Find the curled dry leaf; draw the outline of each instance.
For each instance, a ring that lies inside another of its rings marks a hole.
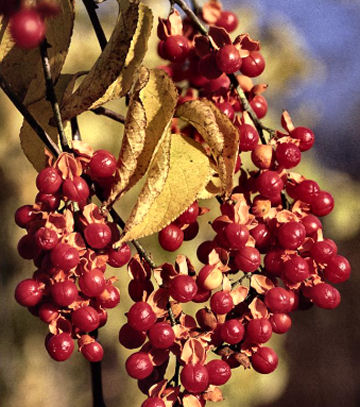
[[[134,3],[127,1],[122,1],[120,5],[120,12],[118,20],[110,39],[104,50],[88,74],[73,95],[62,106],[62,113],[64,120],[68,120],[73,117],[91,108],[95,108],[115,98],[124,96],[131,88],[134,76],[143,59],[147,49],[147,42],[150,36],[152,25],[153,16],[149,8],[140,3]]]
[[[157,232],[161,230],[175,219],[194,202],[200,190],[202,190],[208,181],[210,173],[209,159],[198,146],[198,144],[186,137],[174,134],[171,137],[170,162],[169,172],[161,192],[153,202],[151,206],[147,208],[145,215],[139,223],[133,223],[132,219],[138,219],[134,213],[126,223],[121,240],[115,245],[119,246],[123,242],[147,236]],[[148,205],[139,201],[136,205],[140,208]]]
[[[248,308],[250,309],[251,314],[253,318],[267,318],[268,316],[268,311],[266,306],[263,301],[257,297],[249,304]]]
[[[148,303],[156,314],[157,318],[161,318],[167,315],[168,311],[167,312],[167,307],[169,299],[169,295],[168,290],[161,288],[160,288],[155,291],[152,292],[147,300]]]
[[[114,185],[108,200],[105,205],[108,206],[112,204],[143,177],[148,169],[157,147],[162,137],[166,137],[167,131],[171,123],[177,101],[178,95],[175,85],[166,73],[161,70],[149,70],[142,68],[132,96],[125,124],[125,130],[121,149],[118,160],[119,168],[117,174],[117,181]]]
[[[203,364],[205,362],[206,358],[206,348],[205,350],[206,345],[203,342],[196,338],[190,338],[185,342],[181,355],[181,360],[188,364],[188,363],[195,364],[199,363]]]
[[[289,111],[284,110],[282,114],[281,121],[282,127],[289,133],[291,133],[292,129],[293,131],[295,127],[293,123],[290,114],[287,112]]]
[[[190,394],[185,394],[182,399],[182,403],[183,407],[202,407],[202,405],[201,403],[194,395]]]
[[[11,83],[12,87],[22,102],[26,98],[26,105],[30,105],[44,98],[46,93],[41,60],[38,48],[30,50],[25,50],[15,45],[10,33],[8,25],[8,20],[3,15],[0,25],[1,34],[0,39],[0,55],[1,71],[7,82]],[[48,42],[51,46],[48,51],[53,81],[56,82],[60,74],[67,55],[73,29],[74,17],[74,0],[59,0],[60,11],[58,15],[48,20],[46,34]],[[31,87],[31,93],[27,94],[29,87]]]
[[[251,287],[255,289],[255,291],[259,294],[264,294],[269,290],[275,287],[272,281],[267,277],[263,275],[258,274],[254,274],[251,278]]]
[[[238,286],[237,286],[230,291],[230,294],[233,300],[235,306],[239,304],[245,300],[249,292],[249,288],[241,285],[240,285]]]
[[[208,389],[204,394],[204,396],[203,396],[205,400],[216,402],[222,401],[224,400],[223,397],[222,392],[220,388],[213,385],[210,385]]]

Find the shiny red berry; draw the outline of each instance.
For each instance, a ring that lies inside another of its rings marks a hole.
[[[301,222],[291,221],[286,223],[281,224],[277,232],[278,240],[280,244],[284,249],[293,250],[297,249],[298,247],[302,245],[305,239],[306,235],[306,230],[304,225]]]
[[[268,104],[264,96],[260,95],[256,95],[251,99],[250,104],[251,108],[253,109],[256,115],[259,119],[262,119],[267,114],[268,108]]]
[[[236,223],[229,223],[224,229],[224,233],[227,241],[229,242],[229,248],[232,249],[241,249],[244,247],[248,240],[249,236],[249,232],[246,226]]]
[[[82,354],[85,358],[86,359],[91,362],[99,362],[103,359],[104,351],[102,346],[99,342],[95,341],[84,345],[81,348],[81,352]]]
[[[144,401],[141,406],[142,407],[165,407],[165,403],[164,402],[161,398],[157,397],[150,397]]]
[[[85,306],[75,310],[71,314],[71,318],[72,324],[84,332],[89,332],[93,331],[98,328],[99,324],[99,316],[97,312],[93,307],[89,306]]]
[[[35,239],[36,245],[42,250],[52,250],[57,244],[59,239],[58,238],[57,234],[54,230],[44,227],[40,227],[36,232],[34,237]]]
[[[41,283],[35,280],[31,279],[25,279],[18,284],[15,290],[15,298],[18,303],[23,306],[28,307],[32,307],[38,304],[41,300],[43,296],[43,290],[41,287]]]
[[[129,325],[134,329],[140,331],[146,331],[154,325],[157,319],[156,315],[149,304],[145,302],[141,301],[134,304],[130,309],[127,315]]]
[[[131,255],[131,251],[130,247],[127,243],[123,243],[118,249],[112,249],[112,248],[108,250],[108,258],[107,262],[110,266],[115,268],[119,268],[125,265],[130,261]]]
[[[172,298],[179,302],[184,303],[191,301],[196,295],[198,289],[196,283],[193,278],[187,275],[182,275],[180,274],[173,278],[170,283],[170,294]]]
[[[240,151],[250,151],[254,150],[259,143],[259,135],[256,129],[252,126],[248,124],[244,123],[245,124],[241,124],[238,128],[239,132],[239,147]]]
[[[220,334],[223,341],[228,343],[231,344],[236,344],[240,342],[243,338],[245,333],[245,329],[241,322],[239,320],[235,319],[231,319],[227,321],[221,326]]]
[[[54,266],[63,270],[68,271],[75,267],[79,264],[80,260],[79,254],[77,249],[66,243],[58,243],[55,248],[51,250],[50,256],[51,262]]]
[[[189,52],[190,48],[189,41],[185,36],[179,35],[175,35],[173,36],[169,36],[164,42],[162,50],[163,54],[167,60],[174,62],[179,62],[184,60],[187,56]]]
[[[89,271],[82,274],[79,279],[79,285],[81,290],[86,296],[91,297],[96,297],[100,295],[104,290],[106,286],[106,280],[103,272],[99,269],[94,269]]]
[[[18,252],[21,257],[28,260],[35,259],[40,255],[41,250],[36,244],[36,242],[34,238],[34,235],[28,234],[22,237],[19,241],[17,247]]]
[[[53,304],[54,303],[48,302],[43,302],[39,307],[38,313],[41,320],[46,323],[49,324],[58,317],[59,313],[58,307]]]
[[[245,247],[236,252],[234,259],[234,263],[237,268],[246,273],[251,273],[258,269],[261,263],[261,258],[259,250],[253,247]]]
[[[320,217],[328,215],[333,209],[334,207],[334,200],[331,194],[325,191],[321,190],[311,203],[311,212],[315,215]]]
[[[34,220],[38,217],[38,215],[34,213],[33,207],[30,205],[24,205],[17,209],[15,213],[15,222],[19,227],[23,228],[27,228],[28,225]]]
[[[111,177],[115,171],[117,167],[117,162],[115,157],[109,152],[105,150],[97,150],[92,157],[89,163],[90,174],[92,178],[96,179],[100,178],[104,178]]]
[[[310,254],[313,259],[318,263],[327,263],[331,258],[337,254],[337,247],[335,243],[330,239],[325,239],[322,241],[315,242],[312,246],[310,250]]]
[[[283,268],[284,262],[281,257],[284,253],[283,250],[277,249],[272,249],[274,250],[271,250],[265,255],[264,260],[264,264],[266,272],[271,275],[276,276],[280,276]]]
[[[70,200],[81,204],[85,204],[90,194],[90,191],[87,182],[83,178],[78,176],[74,176],[73,179],[67,179],[63,182],[62,189],[63,195]]]
[[[199,363],[195,364],[188,364],[184,366],[181,372],[180,376],[181,382],[184,387],[189,393],[196,394],[204,392],[207,388],[209,383],[209,375],[207,370],[205,366],[204,366]]]
[[[186,211],[181,214],[176,220],[176,224],[181,226],[186,224],[190,224],[195,223],[199,214],[199,206],[197,201],[196,201],[188,207]]]
[[[165,250],[170,251],[175,251],[181,246],[184,239],[184,234],[182,230],[176,225],[174,224],[170,224],[159,232],[158,237],[159,242],[161,247]]]
[[[305,281],[310,275],[309,267],[307,261],[298,255],[292,255],[289,260],[284,263],[283,273],[283,277],[289,282],[294,284]]]
[[[223,72],[227,74],[231,74],[239,70],[242,64],[242,60],[240,54],[238,50],[235,46],[231,44],[227,44],[222,47],[217,51],[216,56],[216,62],[219,69]]]
[[[271,322],[273,332],[280,334],[286,333],[291,327],[292,325],[292,321],[290,316],[286,313],[274,313],[270,318],[270,324]]]
[[[238,25],[238,21],[237,17],[233,12],[229,11],[223,10],[220,15],[220,16],[216,22],[216,26],[224,28],[224,29],[230,33],[234,31],[237,27]]]
[[[246,327],[246,335],[245,337],[246,341],[252,344],[261,344],[267,342],[271,338],[272,334],[272,328],[271,324],[269,320],[264,318],[258,318],[249,321]]]
[[[260,52],[256,51],[252,51],[248,57],[244,58],[243,58],[242,62],[241,69],[242,74],[247,76],[250,77],[256,77],[260,75],[264,70],[265,68],[265,61],[263,57]]]
[[[120,300],[120,293],[119,289],[111,284],[107,283],[105,287],[105,288],[100,295],[96,297],[97,304],[102,307],[105,308],[114,308],[119,304]]]
[[[212,250],[216,247],[216,243],[213,241],[204,241],[198,246],[197,251],[197,257],[201,263],[206,264],[208,263],[208,256]]]
[[[26,49],[36,48],[45,37],[46,27],[44,21],[41,17],[39,13],[33,9],[26,9],[24,8],[13,15],[10,19],[10,31],[13,38],[17,46]]]
[[[137,352],[128,357],[126,361],[126,370],[129,375],[133,378],[138,379],[144,379],[150,375],[153,371],[153,365],[148,354],[144,352]]]
[[[51,286],[51,295],[56,304],[60,305],[65,307],[73,303],[76,299],[78,295],[78,291],[76,286],[72,280],[66,280],[68,281],[58,282]]]
[[[347,281],[350,277],[351,271],[351,266],[349,262],[345,257],[339,255],[335,255],[329,259],[326,266],[324,270],[324,276],[326,280],[330,282],[335,284],[340,283]]]
[[[275,153],[276,159],[281,167],[288,169],[296,167],[300,163],[301,159],[301,152],[299,148],[293,143],[280,143],[277,147]]]
[[[303,127],[296,127],[295,129],[291,131],[290,135],[294,138],[300,140],[300,145],[299,147],[301,152],[309,150],[313,145],[315,140],[315,138],[314,134],[310,129]]]
[[[74,349],[74,342],[70,334],[64,332],[57,335],[51,335],[46,338],[45,345],[47,350],[49,354],[54,360],[59,361],[64,361],[69,359]]]
[[[320,191],[320,187],[319,186],[315,181],[311,180],[304,180],[296,186],[295,190],[296,198],[306,203],[311,204],[316,198]]]
[[[291,300],[288,291],[281,287],[275,287],[266,292],[264,302],[271,312],[277,313],[278,312],[282,313],[283,312],[288,312],[291,305]]]
[[[89,246],[95,249],[102,249],[106,247],[111,241],[112,235],[110,227],[106,224],[102,223],[91,223],[86,227],[84,231],[84,235],[85,239]]]
[[[277,172],[273,171],[263,171],[259,176],[256,181],[257,188],[262,195],[267,198],[271,198],[278,195],[282,191],[284,184],[281,178]]]
[[[262,347],[257,350],[257,352],[252,356],[251,361],[252,366],[258,373],[267,374],[273,372],[277,368],[278,362],[278,357],[274,350],[268,347]]]
[[[60,201],[60,195],[59,193],[51,194],[47,194],[39,192],[36,196],[35,200],[36,202],[37,203],[41,205],[41,209],[47,211],[54,211],[59,207]]]
[[[59,172],[54,168],[48,167],[42,170],[41,170],[36,179],[36,185],[38,189],[41,193],[52,194],[56,193],[60,188],[62,183],[62,179]]]
[[[212,295],[210,302],[210,307],[213,312],[217,314],[227,314],[233,309],[234,305],[232,297],[229,292],[225,291],[218,291]]]
[[[225,114],[232,122],[235,116],[235,112],[231,103],[224,101],[226,102],[217,103],[216,105],[220,111],[224,114]]]
[[[170,324],[166,322],[160,322],[153,325],[149,330],[148,334],[150,341],[151,345],[155,348],[160,349],[167,349],[172,346],[175,340],[175,334]]]
[[[312,215],[308,215],[301,219],[302,224],[305,226],[306,234],[307,236],[311,236],[315,234],[319,229],[322,229],[322,225],[321,222],[316,216]]]
[[[212,384],[218,386],[225,384],[230,378],[231,376],[231,370],[229,365],[225,361],[217,359],[213,359],[204,366],[207,368],[209,376],[209,384]]]
[[[334,309],[339,305],[341,301],[341,297],[339,291],[334,287],[329,284],[325,283],[319,283],[310,290],[310,297],[317,306],[321,308],[328,309]]]

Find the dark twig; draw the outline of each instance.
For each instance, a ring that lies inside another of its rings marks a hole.
[[[125,117],[122,115],[115,112],[114,111],[107,108],[101,106],[101,107],[96,108],[91,110],[92,112],[98,115],[102,115],[107,117],[111,119],[121,123],[125,123]]]
[[[72,141],[73,140],[81,141],[81,137],[80,130],[78,124],[77,116],[76,116],[71,119]]]
[[[106,47],[107,43],[107,40],[104,32],[98,17],[96,10],[98,7],[93,0],[83,0],[83,2],[85,6],[91,22],[93,26],[96,35],[99,43],[102,50]]]
[[[51,104],[53,110],[54,116],[60,139],[60,141],[63,151],[70,151],[69,147],[68,142],[65,135],[59,106],[55,92],[54,86],[51,74],[50,64],[47,49],[48,51],[49,45],[45,38],[40,45],[40,51],[42,62],[44,74],[46,85],[46,91],[47,99]]]
[[[42,141],[48,149],[55,157],[59,155],[60,151],[57,145],[43,129],[37,121],[17,96],[11,87],[0,72],[0,86],[4,92],[23,116],[24,118]]]
[[[177,4],[185,13],[189,18],[191,20],[195,23],[200,33],[207,36],[208,34],[208,30],[206,27],[197,16],[194,11],[190,8],[184,0],[171,0],[169,1],[173,4]]]
[[[103,396],[102,381],[102,375],[101,362],[90,362],[91,370],[92,393],[93,395],[93,407],[106,407]]]

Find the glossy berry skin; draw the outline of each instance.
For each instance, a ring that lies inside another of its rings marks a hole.
[[[249,273],[253,272],[258,269],[261,263],[261,259],[260,252],[256,248],[250,247],[244,247],[237,252],[234,258],[234,262],[236,267],[245,273]]]
[[[239,132],[239,147],[240,151],[250,151],[254,150],[259,143],[259,135],[256,129],[252,126],[248,124],[244,123],[245,124],[241,124],[238,128]]]
[[[199,274],[197,278],[196,283],[200,289],[207,290],[212,290],[218,288],[221,284],[223,280],[223,274],[221,270],[213,265],[205,265],[199,272]]]
[[[283,182],[278,173],[274,171],[263,171],[259,176],[256,181],[256,185],[258,190],[263,196],[267,198],[271,198],[278,195],[282,190],[284,186]]]
[[[264,301],[266,305],[271,312],[277,313],[288,312],[291,304],[290,301],[290,297],[288,291],[281,287],[275,287],[266,292],[265,296]]]
[[[184,241],[188,241],[192,240],[198,235],[199,229],[199,224],[198,222],[194,222],[194,223],[189,224],[187,228],[183,230],[184,236]]]
[[[52,194],[56,193],[60,188],[62,184],[62,179],[59,173],[56,169],[51,167],[48,167],[42,170],[41,170],[36,179],[36,185],[38,189],[41,193]]]
[[[317,306],[321,308],[328,309],[334,309],[340,304],[341,298],[339,291],[334,287],[329,284],[325,283],[319,283],[310,290],[310,297]]]
[[[58,243],[55,248],[51,250],[50,255],[51,263],[56,267],[65,271],[68,271],[75,267],[79,264],[80,260],[79,254],[77,249],[66,243]]]
[[[113,249],[111,247],[108,251],[108,258],[107,262],[110,266],[115,268],[119,268],[125,265],[130,261],[131,257],[131,251],[130,247],[127,243],[123,243],[118,249]]]
[[[169,36],[164,42],[162,51],[167,60],[174,62],[179,62],[184,60],[187,56],[190,48],[188,39],[181,35],[177,35],[173,36]]]
[[[90,176],[94,179],[98,179],[111,177],[115,171],[117,167],[117,162],[115,157],[109,152],[105,150],[97,150],[92,157],[89,163]]]
[[[71,314],[71,318],[72,324],[84,332],[89,332],[93,331],[98,328],[99,324],[99,316],[97,312],[93,307],[89,306],[85,306],[75,310]]]
[[[285,249],[292,250],[296,249],[302,245],[305,239],[306,235],[306,231],[305,227],[302,223],[294,221],[289,221],[291,222],[284,223],[278,228],[277,234],[278,240],[281,246]]]
[[[224,234],[226,238],[229,243],[229,248],[232,249],[241,249],[246,246],[244,245],[247,243],[249,236],[249,232],[246,226],[240,224],[234,223],[229,223],[224,229]]]
[[[184,234],[182,230],[176,225],[174,224],[170,224],[159,232],[158,237],[159,242],[161,247],[165,250],[170,251],[172,252],[177,250],[181,245],[184,239]]]
[[[31,222],[37,218],[37,215],[34,213],[33,208],[31,205],[24,205],[17,209],[15,213],[15,222],[19,227],[23,228],[27,228],[27,227]]]
[[[172,279],[170,285],[170,294],[174,300],[179,302],[184,303],[191,301],[196,296],[198,289],[197,285],[193,278],[187,275],[178,275]]]
[[[281,275],[284,263],[281,257],[284,254],[282,250],[276,249],[272,250],[271,250],[265,255],[264,262],[265,269],[268,274],[275,276],[279,276]]]
[[[304,180],[296,186],[295,191],[296,197],[302,201],[306,203],[311,204],[313,201],[317,196],[320,191],[320,187],[319,186],[315,181],[311,180]]]
[[[294,254],[289,260],[284,263],[283,276],[288,282],[295,284],[301,282],[305,280],[310,276],[310,272],[309,267],[307,261],[300,256]]]
[[[260,75],[264,70],[265,68],[265,61],[263,57],[260,52],[256,51],[252,51],[248,57],[242,59],[241,73],[249,77],[256,77]]]
[[[291,143],[281,143],[277,146],[275,154],[276,159],[281,167],[288,169],[296,167],[300,163],[301,159],[301,152],[299,148],[295,144]]]
[[[187,224],[190,224],[195,223],[199,214],[199,206],[197,201],[196,200],[193,204],[188,207],[188,209],[179,216],[176,221],[176,224],[180,226]]]
[[[85,204],[90,194],[90,191],[87,182],[83,178],[78,176],[74,176],[72,180],[67,178],[63,183],[62,188],[63,195],[70,200],[81,204]]]
[[[195,364],[188,364],[184,366],[181,372],[180,377],[181,382],[184,387],[189,393],[196,394],[204,392],[207,388],[209,383],[209,375],[207,370],[205,366],[204,366],[199,363]]]
[[[267,342],[271,338],[272,334],[272,328],[271,324],[269,320],[264,318],[258,318],[249,321],[246,327],[246,335],[245,337],[246,341],[252,344],[261,344]]]
[[[35,259],[38,257],[41,251],[36,244],[35,240],[33,235],[29,234],[27,234],[22,237],[19,241],[17,247],[18,252],[21,257],[28,260]]]
[[[219,69],[223,72],[227,74],[231,74],[239,70],[242,64],[242,60],[239,52],[235,46],[231,44],[227,44],[222,47],[217,51],[216,56],[216,62]]]
[[[141,407],[165,407],[165,403],[164,402],[161,398],[157,397],[151,397],[147,399],[142,403]]]
[[[348,260],[344,257],[339,255],[334,255],[336,256],[331,257],[326,266],[324,270],[324,276],[326,280],[330,282],[335,284],[340,283],[347,281],[350,277],[351,271],[351,266]]]
[[[114,308],[119,304],[120,300],[120,294],[119,289],[111,284],[107,283],[105,287],[105,288],[100,295],[96,297],[97,302],[101,307],[106,308]]]
[[[268,104],[264,96],[260,95],[255,95],[250,102],[250,105],[253,110],[258,118],[261,119],[267,114],[268,108]]]
[[[18,284],[15,290],[15,298],[18,303],[23,306],[28,307],[32,307],[38,304],[41,300],[43,296],[43,291],[39,282],[35,280],[31,279],[25,279]]]
[[[209,80],[216,80],[221,77],[222,73],[222,72],[218,67],[216,61],[216,55],[213,51],[200,59],[198,66],[199,73],[203,76]],[[214,91],[214,89],[209,90],[209,92]]]
[[[59,207],[60,201],[60,195],[59,193],[53,194],[47,194],[39,192],[36,196],[35,201],[37,203],[41,205],[42,210],[49,211],[54,211]]]
[[[227,321],[221,326],[220,334],[223,341],[230,344],[236,344],[240,342],[243,338],[245,333],[245,329],[244,327],[239,320],[235,319],[231,319]]]
[[[65,307],[73,303],[78,295],[78,291],[76,286],[73,281],[67,280],[68,281],[58,282],[51,286],[51,295],[56,304]]]
[[[336,243],[329,239],[324,239],[323,241],[319,241],[314,243],[310,250],[310,254],[313,259],[318,263],[327,263],[331,258],[337,254],[337,248]]]
[[[204,241],[198,246],[197,251],[197,257],[201,263],[206,264],[208,263],[208,256],[212,250],[216,247],[216,243],[213,241]]]
[[[154,325],[157,319],[155,314],[150,305],[145,302],[141,301],[132,305],[127,315],[129,325],[134,329],[140,331],[146,331]]]
[[[280,334],[286,333],[291,327],[292,325],[292,321],[290,316],[286,313],[274,313],[270,318],[270,324],[271,322],[273,332]]]
[[[227,102],[223,102],[221,103],[217,103],[216,105],[220,111],[224,114],[225,114],[232,122],[235,116],[235,112],[233,107],[231,103]],[[235,172],[237,172],[236,170]]]
[[[167,349],[173,345],[175,339],[175,335],[173,330],[170,324],[165,322],[160,322],[153,325],[149,330],[148,334],[150,341],[151,345],[155,348],[160,349]]]
[[[144,352],[138,352],[133,354],[127,359],[126,364],[126,369],[129,376],[136,379],[144,379],[150,375],[153,371],[153,367],[152,363],[148,354]]]
[[[100,295],[104,290],[106,286],[106,280],[103,272],[99,269],[94,269],[88,272],[85,272],[80,276],[79,281],[79,285],[81,290],[86,296],[91,297],[96,297]]]
[[[224,29],[230,33],[234,31],[237,27],[238,25],[238,20],[236,16],[233,12],[229,11],[223,10],[220,15],[220,16],[216,22],[216,26],[224,28]]]
[[[104,352],[103,348],[99,342],[95,341],[90,343],[86,344],[81,347],[81,352],[82,354],[85,358],[86,359],[91,362],[100,362],[103,358]]]
[[[84,234],[85,239],[89,246],[95,249],[103,249],[111,242],[112,236],[111,230],[109,226],[105,224],[101,223],[92,223],[85,227]]]
[[[224,361],[220,359],[216,359],[209,362],[205,365],[208,371],[209,377],[209,384],[212,384],[218,386],[225,384],[230,378],[231,376],[231,370],[229,365]]]
[[[35,241],[37,246],[42,250],[51,250],[56,246],[58,242],[58,238],[57,234],[54,230],[43,227],[40,227],[36,232],[34,238],[35,236]]]
[[[74,342],[70,334],[64,332],[57,335],[50,335],[46,338],[45,345],[47,350],[49,354],[54,360],[59,361],[64,361],[69,359],[74,349]]]
[[[10,31],[13,38],[17,46],[26,49],[36,48],[45,37],[46,27],[44,22],[40,15],[36,11],[32,9],[22,9],[13,15],[10,20]]]
[[[267,249],[272,240],[272,235],[269,229],[265,224],[259,223],[255,228],[251,229],[250,233],[251,235],[255,240],[255,245],[258,250],[262,253]]]
[[[127,323],[122,326],[119,332],[119,341],[125,348],[130,349],[135,349],[143,345],[146,339],[146,333],[135,329],[133,328]]]
[[[320,217],[328,215],[333,209],[334,207],[334,200],[331,194],[325,191],[321,190],[316,197],[311,203],[311,212],[315,215]]]
[[[294,138],[300,140],[300,145],[299,147],[301,152],[309,150],[313,145],[315,140],[315,138],[314,134],[310,129],[303,127],[297,127],[289,134]]]
[[[312,215],[308,215],[301,219],[302,224],[305,226],[306,234],[307,236],[311,236],[315,234],[319,229],[322,229],[322,225],[321,222],[316,216]]]
[[[39,313],[39,318],[44,322],[48,324],[52,321],[57,318],[59,314],[58,307],[53,304],[54,303],[48,302],[44,302],[39,306],[38,315]]]
[[[210,307],[213,312],[217,314],[226,314],[232,310],[234,306],[233,300],[229,292],[225,291],[218,291],[212,295],[210,302]]]
[[[251,361],[252,366],[258,373],[267,374],[273,372],[276,368],[278,364],[278,357],[274,350],[268,347],[262,347],[257,350],[257,352],[252,356]]]

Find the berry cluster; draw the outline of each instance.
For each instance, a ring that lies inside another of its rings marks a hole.
[[[114,308],[120,301],[119,289],[113,285],[115,278],[106,278],[104,274],[107,264],[113,267],[122,267],[130,260],[131,252],[127,243],[116,250],[112,249],[112,244],[119,239],[120,234],[116,225],[108,221],[95,204],[89,203],[90,187],[94,182],[99,186],[106,185],[114,174],[117,164],[113,155],[104,150],[93,151],[84,143],[76,142],[77,146],[77,155],[62,153],[56,161],[41,171],[36,178],[36,185],[39,191],[33,205],[25,205],[16,210],[15,219],[17,225],[28,232],[18,242],[18,252],[23,259],[33,260],[36,269],[31,278],[21,281],[16,288],[15,297],[19,304],[29,308],[30,312],[49,325],[50,332],[46,338],[45,345],[51,357],[59,362],[71,357],[74,347],[74,339],[78,340],[79,349],[86,359],[99,362],[103,356],[103,349],[96,339],[95,331],[106,323],[107,317],[106,309]]]

